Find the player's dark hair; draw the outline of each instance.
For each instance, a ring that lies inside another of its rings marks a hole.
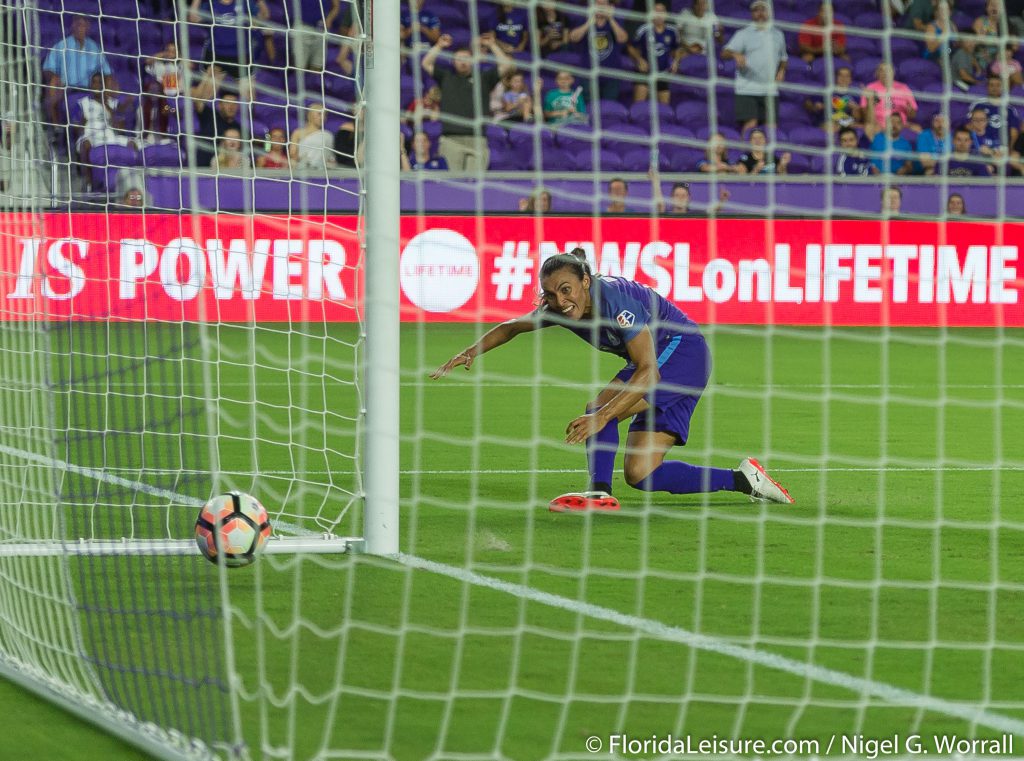
[[[584,276],[593,276],[583,248],[577,246],[572,251],[551,256],[543,263],[538,278],[543,279],[564,268],[569,268],[581,281]]]

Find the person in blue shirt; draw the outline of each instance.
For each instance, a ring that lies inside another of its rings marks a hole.
[[[403,47],[412,47],[414,43],[423,42],[432,45],[437,43],[442,33],[440,20],[438,16],[430,11],[423,8],[424,0],[410,0],[415,5],[419,28],[419,39],[413,39],[413,17],[407,4],[403,1],[400,17],[400,37]]]
[[[251,100],[252,64],[265,45],[268,59],[274,60],[273,39],[269,30],[261,28],[261,23],[271,17],[265,0],[191,0],[188,19],[191,24],[200,24],[208,28],[208,35],[203,50],[203,61],[224,74],[236,80],[240,99],[244,101]]]
[[[528,9],[516,7],[511,3],[504,3],[500,6],[498,18],[494,27],[495,38],[499,46],[508,54],[523,53],[529,41],[529,33],[530,21]]]
[[[872,141],[870,150],[874,155],[873,163],[881,173],[889,173],[899,175],[910,175],[913,170],[913,163],[912,159],[913,147],[907,139],[902,137],[903,125],[902,117],[896,113],[889,115],[888,123],[888,131],[877,133]]]
[[[712,468],[664,458],[672,447],[686,444],[692,415],[707,384],[711,368],[710,352],[698,326],[674,305],[651,288],[623,278],[593,275],[581,248],[548,258],[540,268],[541,303],[533,312],[496,326],[431,374],[436,380],[460,365],[469,369],[477,356],[502,345],[521,334],[553,326],[563,326],[600,351],[612,353],[625,361],[625,365],[586,408],[586,412],[567,423],[565,442],[586,445],[590,485],[587,491],[567,493],[552,500],[548,508],[553,511],[618,510],[621,505],[613,495],[611,483],[619,440],[619,422],[631,418],[623,466],[625,481],[635,489],[683,494],[729,491],[742,492],[757,500],[791,504],[795,500],[752,458],[745,458],[736,469]]]
[[[929,175],[935,174],[937,163],[950,153],[951,147],[951,142],[948,131],[946,117],[939,112],[933,116],[930,129],[923,132],[918,136],[917,147],[919,162],[923,168],[924,174]]]
[[[570,30],[568,37],[570,43],[578,44],[586,37],[588,41],[585,58],[588,68],[594,59],[604,75],[599,80],[599,98],[613,101],[618,98],[621,81],[613,75],[606,76],[622,68],[622,50],[629,38],[627,31],[614,17],[614,8],[609,0],[594,0],[592,14],[583,23]]]
[[[402,171],[419,170],[425,170],[448,171],[449,167],[445,158],[435,155],[430,138],[426,133],[420,131],[415,134],[412,141],[412,149],[408,155],[402,154]]]
[[[838,140],[841,151],[836,155],[835,174],[839,176],[864,176],[875,175],[879,173],[878,168],[859,150],[857,133],[852,127],[843,127],[838,134]]]
[[[77,15],[72,18],[69,35],[55,44],[48,54],[42,67],[46,82],[44,102],[48,118],[51,124],[57,124],[59,116],[58,106],[63,96],[64,88],[89,90],[93,74],[100,73],[105,77],[112,75],[112,69],[97,43],[88,36],[91,29],[91,21],[85,16]]]
[[[667,25],[668,10],[665,2],[656,2],[653,7],[652,20],[640,26],[635,33],[633,41],[627,48],[628,55],[633,59],[638,72],[646,74],[653,68],[657,72],[677,73],[679,62],[685,52],[679,43],[679,37],[676,29]],[[670,96],[668,80],[659,76],[656,80],[657,97],[660,102],[668,104]],[[649,93],[648,84],[639,82],[634,85],[634,102],[647,101]]]

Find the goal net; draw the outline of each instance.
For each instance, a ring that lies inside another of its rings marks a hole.
[[[449,759],[728,756],[1022,755],[1022,512],[1011,486],[1024,465],[1021,227],[1019,29],[1010,4],[966,1],[928,13],[894,4],[716,3],[409,2],[32,0],[3,7],[0,271],[0,672],[160,757]],[[269,509],[275,537],[258,563],[232,571],[202,559],[191,537],[199,505],[230,488],[253,494]],[[590,446],[566,443],[613,377],[655,363],[654,412],[607,426]],[[562,322],[592,333],[601,353],[560,325],[531,330],[461,366],[493,325],[569,305]],[[591,272],[582,280],[539,282],[544,261],[579,247]],[[794,504],[753,503],[745,494],[763,474],[788,488]],[[618,509],[575,510],[560,494],[610,490]],[[650,288],[600,320],[600,308],[628,280]],[[400,551],[352,552],[389,531]],[[400,510],[370,517],[363,507],[386,503],[394,486]],[[699,365],[697,330],[710,354],[706,386]],[[694,321],[676,336],[675,308]]]

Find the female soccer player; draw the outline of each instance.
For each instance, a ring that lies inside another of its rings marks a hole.
[[[436,380],[462,364],[468,370],[477,356],[506,343],[518,335],[553,325],[562,325],[598,349],[620,355],[628,363],[566,429],[566,441],[572,444],[586,442],[590,483],[589,491],[565,494],[550,502],[551,511],[619,510],[619,502],[611,493],[611,483],[619,437],[618,422],[632,416],[624,462],[624,477],[632,488],[681,494],[736,490],[762,502],[794,503],[787,491],[767,474],[755,459],[745,458],[736,470],[704,467],[664,458],[674,445],[687,443],[690,419],[710,376],[710,353],[697,325],[675,306],[648,287],[622,278],[593,276],[581,247],[568,254],[558,254],[546,260],[540,270],[542,303],[534,312],[496,326],[431,374]]]

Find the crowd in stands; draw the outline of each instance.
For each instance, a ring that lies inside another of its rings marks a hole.
[[[676,0],[605,0],[528,4],[430,0],[406,0],[402,12],[402,168],[407,171],[474,171],[542,168],[547,171],[666,172],[743,175],[795,174],[993,177],[1020,175],[1024,169],[1024,140],[1021,136],[1023,0],[846,0],[842,3],[753,0]],[[39,103],[59,154],[65,150],[88,188],[112,190],[111,171],[121,167],[197,166],[213,172],[292,170],[323,173],[355,167],[361,160],[360,49],[364,11],[359,0],[190,0],[186,19],[175,18],[176,3],[147,0],[98,0],[100,15],[71,13],[72,0],[39,0],[44,86]]]

